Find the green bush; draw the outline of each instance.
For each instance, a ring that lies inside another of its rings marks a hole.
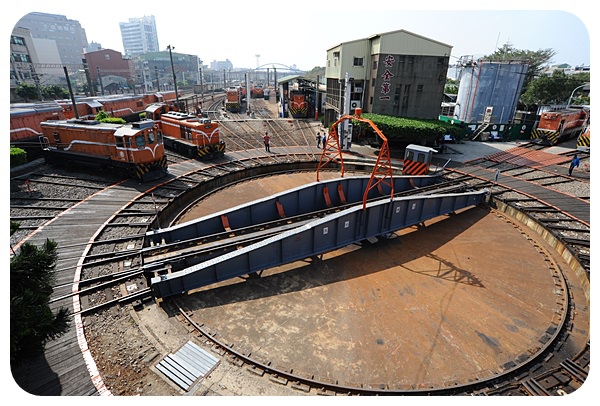
[[[109,115],[105,111],[101,111],[96,115],[95,119],[100,122],[107,123],[121,124],[125,124],[127,122],[123,119],[118,117],[113,117]]]
[[[411,143],[429,145],[444,135],[449,134],[453,135],[458,138],[462,133],[461,129],[449,123],[444,122],[437,119],[414,119],[383,115],[371,113],[363,113],[361,117],[372,121],[386,137],[391,145],[398,144],[406,144]],[[366,129],[369,134],[371,131],[369,124],[353,120],[353,125]]]
[[[14,147],[11,146],[10,151],[10,168],[15,167],[27,163],[27,155],[26,151],[20,148]]]

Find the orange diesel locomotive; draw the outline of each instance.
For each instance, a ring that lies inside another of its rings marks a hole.
[[[241,87],[229,87],[226,93],[225,109],[230,112],[237,113],[241,112],[242,106],[242,100],[243,92]]]
[[[127,124],[102,123],[94,120],[73,119],[41,122],[41,126],[43,134],[40,138],[45,160],[50,163],[70,161],[104,165],[119,169],[125,170],[128,175],[143,181],[158,179],[167,173],[167,160],[165,154],[163,141],[160,131],[156,130],[154,121],[144,121]]]
[[[11,104],[10,109],[10,143],[15,146],[24,147],[31,145],[37,145],[39,136],[42,135],[41,122],[51,120],[61,120],[66,118],[60,105],[55,102],[42,103],[31,103]]]
[[[254,85],[252,89],[252,92],[251,97],[254,98],[264,98],[264,89],[263,85]]]
[[[195,116],[187,113],[176,111],[172,111],[172,106],[164,104],[152,104],[146,108],[146,118],[150,118],[156,122],[163,136],[165,145],[169,149],[190,158],[198,158],[202,160],[209,160],[224,156],[225,148],[225,143],[220,140],[219,126],[217,122],[212,122],[209,118]]]
[[[583,108],[570,108],[561,110],[549,111],[542,113],[536,129],[532,130],[531,137],[532,141],[546,145],[555,145],[563,141],[567,140],[573,136],[578,136],[585,128],[589,121],[589,111]]]

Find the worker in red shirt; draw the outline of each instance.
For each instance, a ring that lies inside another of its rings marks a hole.
[[[270,152],[270,146],[269,141],[270,143],[270,138],[267,131],[266,133],[265,131],[265,135],[263,137],[265,148],[267,152]]]

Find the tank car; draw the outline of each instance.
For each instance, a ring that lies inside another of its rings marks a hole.
[[[531,138],[532,142],[538,143],[544,145],[554,145],[567,140],[574,136],[579,136],[589,122],[589,112],[583,108],[570,108],[559,110],[542,112],[538,125],[533,131],[532,129]]]
[[[146,107],[146,117],[151,119],[157,123],[163,137],[166,148],[190,158],[198,158],[202,160],[209,160],[224,156],[225,150],[225,143],[220,140],[219,124],[205,117],[201,117],[178,111],[172,106],[164,104],[154,104]]]
[[[69,120],[46,121],[41,123],[42,133],[40,139],[45,160],[50,163],[66,162],[70,161],[91,164],[105,165],[120,170],[124,170],[129,176],[145,181],[157,179],[165,175],[168,167],[162,136],[151,120],[125,124],[102,123],[95,120],[69,119]]]

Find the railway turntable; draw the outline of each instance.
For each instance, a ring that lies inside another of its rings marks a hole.
[[[561,271],[568,272],[568,265],[550,255],[550,249],[501,214],[486,207],[477,206],[455,215],[441,216],[395,233],[392,238],[354,244],[329,253],[262,271],[260,277],[232,279],[196,289],[172,300],[191,320],[221,342],[270,370],[316,382],[315,386],[367,393],[371,388],[378,393],[460,393],[461,388],[519,372],[521,366],[540,358],[565,321],[570,295],[583,296],[579,288],[569,287]],[[180,218],[183,222],[264,196],[282,188],[305,184],[309,175],[290,174],[248,182],[215,194],[192,207]],[[570,338],[584,346],[587,335],[583,330],[573,331]]]

